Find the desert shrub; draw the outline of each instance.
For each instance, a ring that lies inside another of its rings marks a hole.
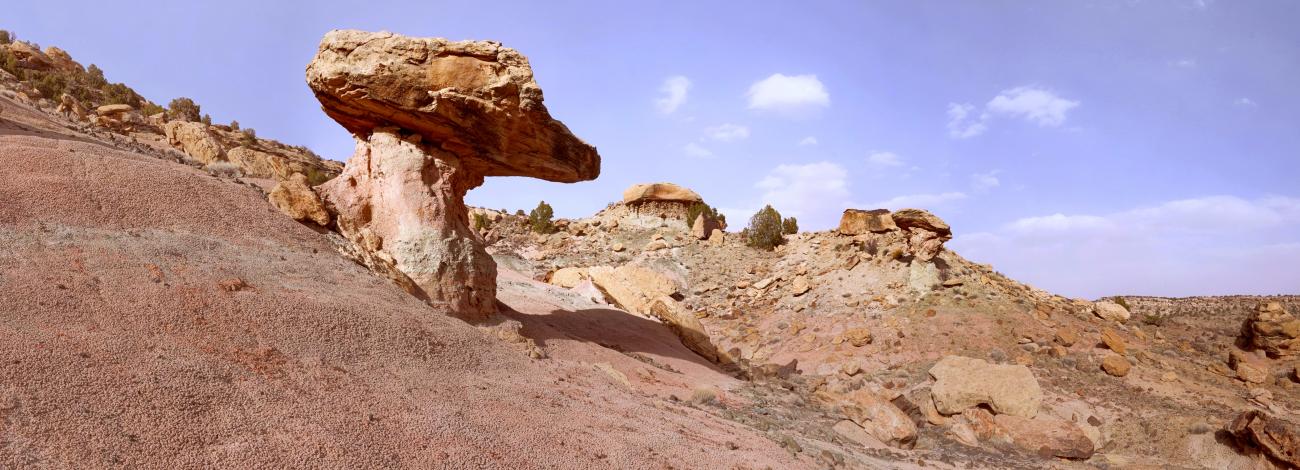
[[[180,120],[192,122],[196,122],[201,120],[201,108],[192,99],[185,97],[179,97],[170,101],[168,105],[168,117],[175,120]]]
[[[0,68],[16,76],[19,76],[19,71],[16,59],[7,49],[0,48]]]
[[[212,125],[212,121],[211,116],[207,114],[203,114],[200,120],[204,125],[210,126]]]
[[[553,208],[544,201],[540,201],[538,206],[529,213],[529,223],[534,233],[547,234],[554,233],[556,229],[553,222]]]
[[[477,230],[483,230],[489,228],[491,223],[485,214],[481,213],[473,213],[474,227]]]
[[[46,73],[30,71],[29,80],[36,89],[47,99],[56,100],[67,90],[68,83],[66,78],[56,73]]]
[[[705,214],[707,216],[725,224],[725,216],[717,211],[716,209],[703,202],[699,202],[692,205],[688,208],[687,223],[692,225],[701,213]]]
[[[1156,314],[1143,314],[1141,320],[1142,323],[1147,325],[1154,326],[1162,326],[1165,320],[1165,316],[1160,315]]]
[[[1127,310],[1132,311],[1132,309],[1124,297],[1117,296],[1112,299],[1115,303],[1123,307]]]
[[[124,84],[121,83],[107,84],[102,90],[104,94],[104,104],[126,104],[136,108],[139,108],[143,98],[132,89]]]
[[[701,386],[693,389],[690,400],[693,403],[699,405],[717,405],[719,400],[719,392],[717,388],[713,386]]]
[[[145,101],[141,106],[141,112],[146,116],[151,116],[159,113],[164,112],[164,108],[161,106],[151,102]]]
[[[789,217],[782,220],[782,229],[783,233],[788,235],[795,234],[799,232],[797,221],[796,217]]]
[[[96,64],[90,64],[87,68],[85,77],[87,85],[95,89],[102,89],[108,86],[109,84],[104,75],[103,71]]]
[[[256,132],[254,128],[245,128],[241,130],[242,134],[241,140],[246,144],[252,144],[256,142]]]
[[[520,216],[521,217],[526,216],[525,212],[521,209],[518,209],[515,213],[516,216]]]
[[[7,45],[12,43],[15,38],[14,34],[6,30],[0,30],[0,45]]]
[[[770,250],[784,243],[782,218],[778,211],[768,204],[750,218],[749,225],[746,230],[747,244],[752,247],[762,249]]]
[[[232,131],[240,131],[240,126],[238,121],[236,120],[232,120],[229,125]]]
[[[242,174],[241,169],[233,163],[221,161],[219,162],[213,162],[204,166],[204,169],[210,174],[220,177],[228,177],[232,178],[241,176]]]

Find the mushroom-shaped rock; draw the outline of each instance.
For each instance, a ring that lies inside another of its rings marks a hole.
[[[869,233],[880,233],[893,231],[898,229],[888,209],[863,210],[849,208],[844,211],[838,229],[839,233],[845,235],[859,235]]]
[[[351,132],[358,144],[341,175],[317,188],[335,216],[340,232],[359,246],[389,259],[434,301],[446,303],[459,317],[481,319],[495,311],[496,266],[470,227],[463,198],[467,191],[480,185],[486,176],[530,176],[562,183],[594,179],[599,173],[599,154],[548,113],[526,57],[495,42],[451,41],[439,38],[411,38],[390,33],[338,30],[327,33],[306,72],[307,82],[327,114]]]
[[[906,229],[913,228],[923,229],[936,234],[944,240],[950,239],[952,235],[950,226],[940,218],[929,212],[921,209],[901,209],[892,213],[892,220],[898,227]]]
[[[671,183],[650,183],[646,184],[634,184],[623,192],[623,204],[630,204],[643,202],[658,201],[689,203],[701,202],[702,198],[695,192],[687,188]]]

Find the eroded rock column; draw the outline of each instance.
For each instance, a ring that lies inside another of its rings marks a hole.
[[[319,187],[322,196],[337,215],[339,232],[374,255],[387,260],[418,285],[431,300],[445,303],[460,316],[475,319],[486,317],[495,310],[496,271],[495,264],[467,223],[467,210],[462,199],[467,191],[482,184],[483,176],[468,173],[457,157],[447,152],[424,145],[418,135],[403,135],[399,129],[376,129],[369,137],[357,137],[356,151],[340,176]]]

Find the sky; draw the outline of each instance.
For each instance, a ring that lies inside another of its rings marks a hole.
[[[1019,1],[581,2],[576,1],[418,2],[374,1],[81,2],[45,0],[7,5],[0,24],[25,40],[62,47],[83,64],[98,63],[110,80],[124,82],[155,102],[190,96],[219,123],[235,119],[266,137],[311,148],[326,158],[345,161],[354,147],[347,132],[323,114],[304,81],[304,70],[324,33],[332,29],[386,30],[407,35],[500,41],[528,56],[551,114],[600,151],[603,171],[596,181],[568,185],[524,178],[492,178],[467,196],[469,204],[525,211],[545,199],[561,217],[585,217],[616,201],[633,182],[671,181],[692,188],[725,213],[735,231],[764,203],[797,217],[803,230],[833,229],[845,208],[918,207],[932,211],[953,225],[952,250],[1021,281],[1068,296],[1257,294],[1300,293],[1300,35],[1300,2],[1203,0],[1058,2]]]

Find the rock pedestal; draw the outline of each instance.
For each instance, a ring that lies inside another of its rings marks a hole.
[[[325,112],[353,134],[358,146],[340,176],[319,187],[323,198],[335,218],[339,232],[372,257],[406,274],[432,302],[446,304],[455,315],[474,321],[495,313],[496,268],[471,228],[463,199],[467,191],[481,185],[486,176],[530,176],[558,182],[573,182],[594,179],[599,173],[599,154],[548,114],[526,57],[495,42],[453,41],[437,38],[411,38],[389,33],[336,30],[325,35],[317,54],[307,68],[307,81]]]

